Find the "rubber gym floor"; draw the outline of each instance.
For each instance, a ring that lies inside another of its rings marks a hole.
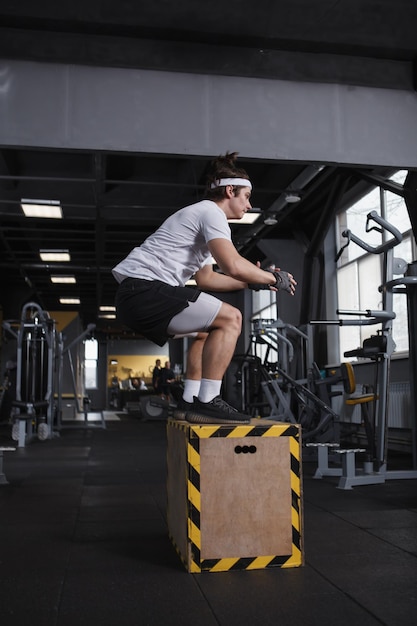
[[[313,479],[314,464],[303,463],[304,552],[305,566],[188,574],[168,538],[166,522],[166,424],[162,421],[143,421],[127,414],[118,421],[107,421],[107,428],[69,429],[44,442],[34,441],[14,452],[5,452],[3,471],[9,483],[0,486],[0,623],[4,626],[35,624],[43,626],[163,626],[174,623],[184,626],[315,625],[405,626],[417,624],[417,480],[388,481],[381,485],[356,487],[348,492],[336,488],[337,478]],[[0,446],[14,445],[8,424],[0,424]]]

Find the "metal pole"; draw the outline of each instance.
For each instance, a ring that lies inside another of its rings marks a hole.
[[[409,353],[410,390],[410,411],[412,418],[412,423],[411,427],[412,431],[412,447],[413,469],[417,469],[417,385],[415,384],[417,373],[417,284],[409,283],[406,288],[408,312]],[[417,277],[417,262],[415,261],[408,265],[406,276],[412,276]]]

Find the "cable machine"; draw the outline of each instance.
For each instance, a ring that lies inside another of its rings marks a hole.
[[[341,326],[348,325],[382,324],[382,328],[377,335],[365,340],[362,348],[344,353],[345,357],[354,356],[369,358],[375,362],[377,367],[376,388],[376,404],[373,436],[374,440],[374,451],[369,459],[369,442],[368,449],[335,450],[342,455],[342,470],[328,469],[327,458],[329,448],[319,456],[318,478],[327,475],[341,475],[338,488],[350,490],[353,486],[383,483],[386,479],[417,478],[417,471],[387,471],[387,439],[388,431],[390,360],[395,347],[392,337],[392,321],[395,317],[393,310],[393,292],[398,284],[407,284],[407,278],[393,280],[393,271],[394,265],[393,248],[402,241],[402,234],[393,226],[372,210],[367,216],[366,231],[374,229],[381,233],[390,233],[394,237],[375,248],[347,230],[341,234],[348,240],[336,257],[336,262],[346,247],[352,242],[371,254],[383,255],[383,284],[378,288],[383,296],[382,310],[374,311],[370,310],[362,311],[338,310],[337,315],[360,316],[353,319],[327,320],[313,320],[310,324],[336,324]],[[368,452],[367,461],[363,468],[356,468],[355,457],[356,452]],[[412,333],[414,345],[416,332],[415,309],[415,294],[410,304],[409,315],[414,311],[414,320],[412,320]],[[416,368],[415,353],[411,358],[411,367]],[[409,288],[417,282],[417,275],[408,284]],[[413,345],[413,352],[417,346]]]
[[[42,441],[59,435],[60,429],[70,427],[62,423],[63,377],[64,358],[68,358],[71,380],[77,413],[84,413],[84,421],[75,423],[71,427],[93,427],[88,419],[89,399],[77,383],[71,350],[96,328],[94,324],[90,324],[84,332],[73,340],[68,346],[64,346],[61,333],[56,332],[55,321],[36,303],[30,302],[23,306],[20,321],[3,321],[3,328],[17,341],[15,398],[11,403],[10,419],[12,426],[12,439],[18,442],[18,447],[23,447],[35,437]],[[104,417],[101,411],[101,427],[106,428]]]
[[[55,347],[56,339],[55,322],[50,317],[37,303],[30,302],[23,306],[18,331],[13,330],[11,322],[4,322],[3,326],[17,341],[16,388],[16,398],[12,403],[11,417],[12,425],[12,438],[18,442],[18,447],[24,447],[36,434],[39,440],[43,440],[52,437],[52,430],[54,414],[53,404]]]
[[[382,291],[394,294],[406,294],[407,300],[408,322],[409,350],[409,380],[414,382],[417,370],[417,262],[415,261],[408,265],[404,276],[387,282],[379,288]],[[411,424],[412,444],[413,469],[417,474],[417,386],[414,384],[410,384],[410,411],[412,418]]]
[[[339,416],[330,405],[330,387],[333,381],[322,379],[317,365],[311,361],[309,336],[301,330],[280,320],[256,319],[252,321],[253,328],[248,349],[244,355],[235,356],[226,376],[225,392],[229,401],[254,417],[261,416],[267,419],[301,424],[303,442],[314,441],[327,442],[338,438],[339,430]],[[277,361],[272,363],[269,359],[271,350],[277,352]],[[258,346],[264,347],[264,359],[260,358],[257,353]],[[297,377],[295,379],[290,373],[291,368]]]
[[[90,401],[84,390],[84,384],[80,390],[77,384],[77,380],[72,353],[72,349],[87,337],[95,328],[95,324],[89,324],[84,332],[75,338],[68,346],[64,346],[61,334],[58,336],[57,351],[57,385],[56,392],[57,402],[56,406],[57,424],[58,431],[70,428],[93,428],[97,426],[88,420],[88,412]],[[65,357],[67,358],[70,371],[76,413],[85,415],[83,422],[75,422],[69,423],[65,423],[62,419],[62,404],[63,396],[62,392],[63,382],[63,366]],[[102,410],[99,415],[101,416],[99,427],[104,429],[107,428]]]

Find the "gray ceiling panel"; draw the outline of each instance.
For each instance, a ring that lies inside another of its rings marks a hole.
[[[292,239],[312,241],[329,196],[342,188],[350,199],[371,184],[368,174],[388,175],[394,167],[416,167],[417,95],[415,91],[417,48],[417,3],[413,0],[305,0],[213,1],[205,4],[189,0],[148,3],[129,1],[15,2],[3,0],[0,9],[0,291],[6,317],[16,300],[5,295],[17,291],[36,297],[47,310],[57,310],[59,292],[50,281],[51,273],[72,271],[78,280],[71,292],[81,298],[80,312],[85,324],[93,321],[107,333],[119,333],[121,328],[98,319],[98,306],[113,302],[115,285],[109,269],[178,208],[202,198],[206,170],[211,156],[228,149],[238,150],[254,184],[253,204],[264,212],[257,228],[233,224],[233,235],[240,252],[252,260],[262,259],[262,240]],[[25,220],[19,205],[23,197],[57,199],[63,204],[64,220]],[[39,248],[67,247],[72,252],[69,266],[42,264]],[[301,202],[290,206],[283,200],[286,189],[300,190]],[[273,213],[278,215],[277,225],[266,226],[262,219]],[[16,68],[24,68],[24,75],[17,75]]]

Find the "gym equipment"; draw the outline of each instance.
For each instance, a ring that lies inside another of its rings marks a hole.
[[[58,431],[64,427],[61,417],[62,413],[62,389],[63,359],[67,355],[69,362],[77,411],[84,414],[84,423],[77,423],[76,428],[93,426],[88,420],[89,399],[84,393],[80,394],[77,387],[71,353],[71,349],[96,327],[91,323],[83,333],[64,348],[62,334],[56,332],[54,320],[36,302],[29,302],[23,306],[20,321],[3,321],[3,328],[17,341],[16,372],[16,388],[10,416],[12,427],[12,439],[18,442],[18,447],[23,447],[35,437],[42,441],[59,435]],[[106,427],[102,413],[101,427]],[[79,404],[82,397],[82,406]]]
[[[9,380],[8,371],[6,370],[0,392],[0,421],[1,419],[1,413],[3,406],[4,399],[7,393],[9,386]]]
[[[166,400],[158,396],[151,396],[147,395],[140,398],[140,408],[142,421],[161,420],[167,420],[169,415],[170,403]]]
[[[322,380],[317,366],[314,362],[309,370],[305,367],[308,351],[308,335],[295,327],[279,320],[254,319],[252,323],[253,328],[248,349],[245,355],[234,358],[240,363],[235,375],[235,384],[226,385],[227,399],[234,405],[254,416],[269,409],[269,413],[261,415],[268,419],[302,425],[302,441],[327,441],[338,437],[338,427],[339,417],[330,405],[330,395],[329,388],[332,383],[329,379]],[[293,333],[301,342],[298,368],[304,376],[297,380],[288,373],[295,354],[293,342],[288,338]],[[256,349],[259,344],[266,346],[266,353],[263,362],[256,354]],[[276,364],[267,362],[271,349],[277,350],[279,360]],[[240,397],[235,398],[230,397],[234,390],[239,390]]]
[[[408,264],[404,277],[391,280],[379,288],[380,291],[386,291],[393,294],[406,294],[407,298],[408,322],[409,350],[409,363],[410,381],[414,381],[417,370],[417,261]],[[410,412],[413,417],[412,426],[412,445],[413,467],[417,471],[417,385],[410,385]]]
[[[0,485],[9,484],[5,474],[3,470],[3,453],[6,451],[15,451],[16,449],[17,448],[9,447],[0,447]]]
[[[357,394],[356,389],[356,381],[353,368],[351,362],[345,362],[340,365],[341,375],[344,385],[344,390],[347,395],[345,398],[345,405],[354,407],[360,405],[361,411],[362,421],[364,425],[368,443],[369,457],[369,461],[374,460],[376,455],[375,434],[375,415],[376,401],[378,397],[376,393],[370,392]],[[372,411],[371,415],[368,407],[371,405]]]
[[[269,420],[253,420],[247,425],[218,424],[200,425],[168,419],[167,428],[167,520],[169,536],[187,570],[192,573],[207,571],[215,572],[242,569],[250,570],[271,567],[297,567],[303,565],[303,505],[301,489],[302,476],[300,429],[299,425],[276,423]]]
[[[12,438],[18,442],[18,447],[23,447],[36,433],[38,438],[43,441],[52,436],[53,410],[53,388],[54,354],[56,335],[54,322],[49,316],[37,303],[29,302],[23,308],[17,333],[10,322],[4,322],[3,326],[17,341],[16,399],[12,403],[11,419],[12,423]]]
[[[170,394],[172,397],[168,400],[155,395],[145,395],[140,397],[140,401],[141,417],[142,421],[163,420],[167,421],[168,417],[172,417],[174,411],[177,405],[177,402],[181,400],[183,391],[183,385],[180,383],[174,383],[170,385]]]
[[[348,241],[339,251],[335,260],[339,259],[342,252],[352,241],[369,253],[383,256],[383,275],[384,283],[379,288],[383,295],[382,310],[375,311],[371,310],[360,311],[338,310],[336,314],[347,316],[359,316],[351,319],[327,320],[314,320],[309,324],[365,325],[381,324],[381,329],[377,334],[364,341],[363,346],[356,350],[345,352],[345,356],[353,356],[369,358],[375,362],[377,371],[375,390],[376,411],[373,427],[368,422],[368,449],[335,450],[343,456],[342,469],[336,474],[332,471],[331,475],[341,475],[338,488],[343,489],[350,489],[354,486],[384,483],[386,479],[417,478],[417,471],[387,471],[388,397],[390,362],[395,347],[392,337],[392,321],[395,317],[393,310],[392,292],[399,282],[393,280],[393,271],[394,265],[393,248],[402,241],[402,235],[394,226],[373,211],[367,215],[366,232],[373,229],[393,235],[392,239],[384,241],[381,245],[373,247],[348,230],[341,233]],[[355,457],[357,452],[366,452],[366,460],[363,468],[356,468]],[[319,459],[326,466],[325,458],[330,448],[325,446]],[[318,477],[330,474],[324,466],[318,468]]]
[[[95,324],[89,324],[85,330],[71,342],[68,346],[64,347],[61,334],[59,335],[57,345],[57,387],[56,394],[57,402],[56,406],[57,422],[57,427],[58,431],[65,429],[84,428],[88,429],[97,427],[106,429],[106,425],[103,412],[104,411],[100,411],[100,424],[91,423],[88,418],[88,412],[91,401],[85,392],[83,378],[77,380],[72,355],[72,349],[92,333],[95,328]],[[73,391],[73,397],[75,405],[75,412],[84,416],[83,421],[68,420],[64,422],[62,418],[62,406],[63,398],[62,389],[63,365],[65,357],[69,360],[68,361]]]

